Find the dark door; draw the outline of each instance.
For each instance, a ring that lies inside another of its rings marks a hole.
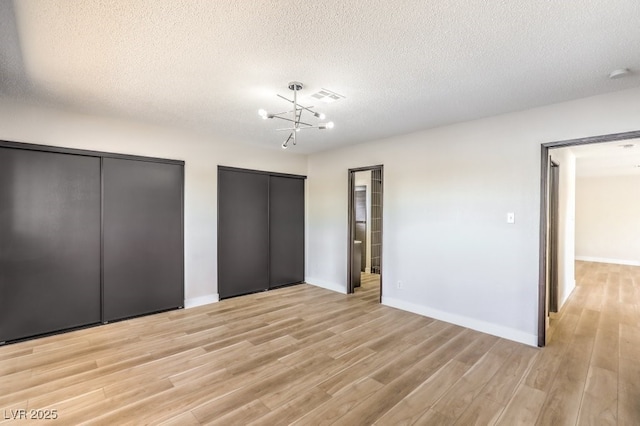
[[[559,213],[559,165],[552,162],[550,169],[549,192],[549,308],[549,312],[558,312],[558,233]]]
[[[123,159],[105,158],[103,162],[104,238],[104,320],[109,321],[183,306],[184,300],[183,267],[183,231],[182,227],[183,197],[183,166],[179,165]]]
[[[269,210],[268,199],[269,175],[225,169],[219,169],[218,176],[218,288],[220,299],[269,289]]]
[[[371,218],[370,222],[371,236],[371,241],[370,245],[371,249],[371,273],[377,274],[381,274],[382,240],[382,194],[382,168],[374,168],[371,173]]]
[[[0,148],[0,341],[8,341],[51,332],[100,322],[100,159],[95,157],[7,148]]]
[[[357,187],[354,194],[355,220],[355,241],[361,241],[361,248],[359,251],[361,252],[360,269],[361,272],[365,272],[366,263],[367,240],[366,235],[367,225],[366,186],[362,187]]]
[[[269,185],[269,206],[270,242],[269,246],[270,262],[270,288],[296,283],[304,282],[304,180],[300,178],[294,178],[275,176],[270,176]]]

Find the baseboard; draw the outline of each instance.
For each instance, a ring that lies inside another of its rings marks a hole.
[[[614,264],[625,265],[636,266],[640,266],[640,261],[634,260],[615,259],[609,258],[594,257],[586,256],[575,256],[575,260],[583,261]]]
[[[185,307],[186,309],[204,305],[217,302],[219,301],[219,296],[216,292],[216,294],[212,294],[198,297],[185,300]]]
[[[324,280],[311,277],[305,278],[305,283],[319,287],[336,292],[343,294],[346,294],[346,287],[341,286],[332,282],[329,282]]]
[[[532,346],[537,347],[538,338],[537,335],[527,333],[507,327],[459,315],[449,313],[411,303],[396,299],[382,296],[382,304],[388,306],[414,313],[450,323],[517,342]]]

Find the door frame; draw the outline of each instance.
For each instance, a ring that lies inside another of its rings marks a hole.
[[[548,238],[547,242],[548,258],[548,280],[547,284],[548,290],[548,297],[547,301],[548,305],[546,312],[548,317],[550,313],[557,313],[558,309],[558,283],[559,279],[558,270],[558,250],[559,246],[558,242],[559,208],[559,194],[560,164],[555,162],[550,155],[549,179],[550,177],[548,197]]]
[[[383,200],[384,196],[384,167],[382,164],[370,166],[348,169],[348,213],[347,217],[348,225],[348,235],[347,248],[348,252],[347,261],[347,294],[354,294],[354,288],[351,271],[353,256],[353,241],[355,237],[355,207],[354,202],[355,180],[355,173],[365,171],[380,170],[381,178],[380,205],[380,242],[381,246],[380,255],[380,276],[379,303],[381,303],[382,295],[383,249],[383,228],[384,206]]]
[[[640,138],[640,130],[610,134],[558,141],[541,144],[540,202],[539,253],[538,305],[538,347],[544,347],[546,343],[546,323],[547,297],[547,258],[548,248],[547,244],[548,222],[548,203],[547,196],[549,184],[549,171],[550,165],[549,152],[551,149],[598,143],[621,141]]]

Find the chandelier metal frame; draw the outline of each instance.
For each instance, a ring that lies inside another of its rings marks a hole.
[[[320,120],[325,120],[325,114],[314,111],[314,106],[306,106],[298,104],[297,93],[304,87],[302,83],[295,81],[289,83],[288,88],[293,91],[293,99],[289,99],[281,95],[277,94],[278,97],[292,104],[293,109],[284,111],[277,113],[270,113],[261,108],[258,113],[264,119],[272,119],[276,118],[282,120],[292,123],[290,127],[279,128],[275,131],[290,131],[289,135],[282,145],[283,150],[287,148],[290,142],[295,146],[297,143],[297,133],[302,130],[315,128],[321,130],[334,128],[334,122],[322,122],[315,125],[306,121],[302,121],[302,116],[303,112],[307,112]]]

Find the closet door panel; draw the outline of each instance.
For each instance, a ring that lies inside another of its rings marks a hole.
[[[183,169],[181,165],[123,159],[105,158],[103,162],[104,266],[104,321],[110,321],[183,306],[184,302],[183,259]]]
[[[268,195],[269,175],[263,174],[219,169],[218,178],[218,288],[220,299],[269,289],[269,220]]]
[[[270,287],[272,288],[304,281],[304,179],[275,176],[271,176],[269,192],[270,248]]]
[[[8,148],[0,148],[0,341],[8,341],[100,322],[100,159],[96,157]]]

